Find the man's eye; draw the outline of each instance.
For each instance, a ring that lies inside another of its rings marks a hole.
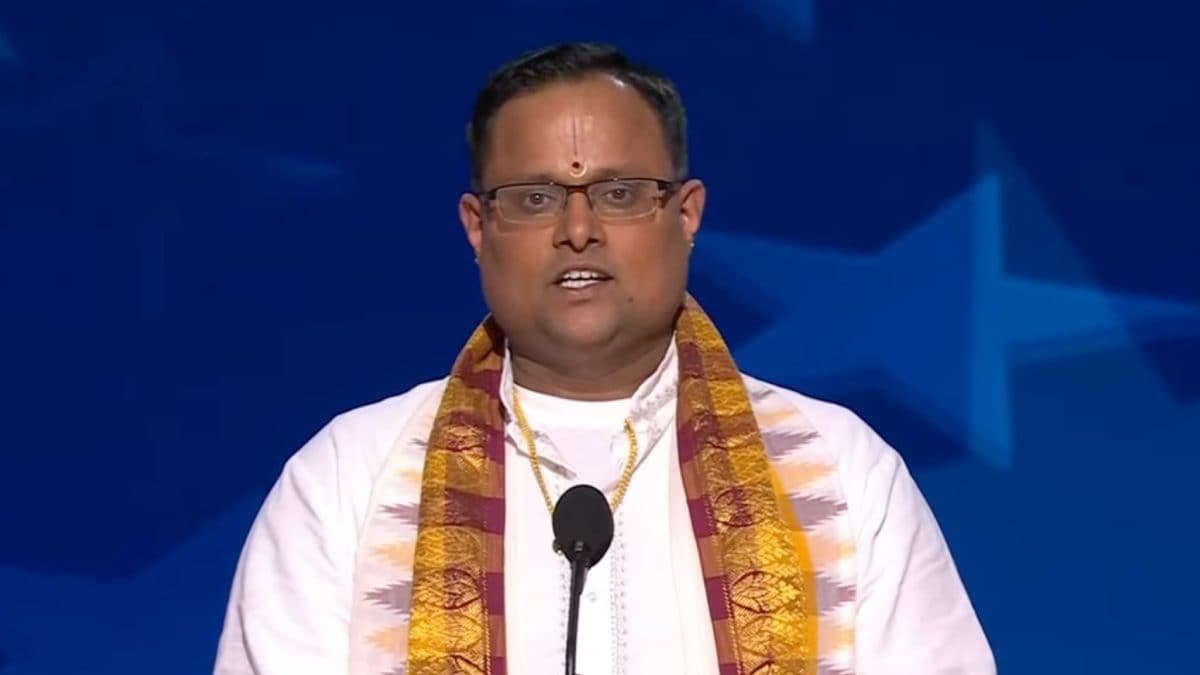
[[[633,201],[637,198],[638,193],[633,187],[624,185],[608,187],[602,192],[601,196],[603,200],[610,204],[616,205],[627,204]]]
[[[544,208],[553,205],[556,200],[553,194],[547,192],[537,191],[533,191],[525,194],[522,200],[522,205],[528,208]]]

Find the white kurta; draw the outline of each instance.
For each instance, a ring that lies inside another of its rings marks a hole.
[[[658,370],[628,402],[579,403],[522,392],[522,403],[536,432],[552,500],[573,483],[588,482],[610,493],[629,451],[621,423],[632,409],[641,452],[625,501],[616,514],[616,533],[610,552],[590,573],[581,610],[578,668],[581,675],[666,673],[716,675],[716,656],[698,557],[680,481],[674,433],[675,357],[673,349]],[[406,425],[437,399],[445,380],[418,385],[408,392],[338,416],[290,459],[251,529],[236,570],[214,670],[215,675],[335,675],[349,671],[349,626],[356,560],[374,484],[389,453],[396,451]],[[850,553],[842,568],[852,580],[853,593],[838,602],[835,619],[852,633],[852,645],[835,652],[818,673],[872,675],[994,675],[993,656],[932,513],[897,453],[848,410],[749,378],[756,394],[780,397],[819,434],[844,511],[837,519]],[[567,570],[562,558],[553,553],[550,518],[531,472],[523,438],[514,422],[507,427],[505,564],[508,673],[561,673],[565,646]],[[511,402],[511,371],[506,367],[501,396]]]
[[[523,410],[536,435],[544,478],[553,501],[575,483],[595,485],[611,497],[630,454],[623,421],[632,415],[639,450],[632,479],[622,505],[614,512],[615,532],[609,552],[589,573],[581,603],[576,667],[580,675],[643,673],[679,673],[717,675],[716,650],[705,596],[702,572],[684,496],[675,443],[673,377],[676,366],[673,349],[662,366],[631,399],[601,402],[572,401],[518,389]],[[558,673],[563,667],[568,607],[569,569],[563,557],[553,552],[550,515],[532,472],[524,437],[510,424],[506,462],[506,605],[509,622],[507,662],[511,673]],[[511,378],[504,378],[502,399],[510,401]]]

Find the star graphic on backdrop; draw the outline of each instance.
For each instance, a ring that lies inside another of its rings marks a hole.
[[[1200,402],[1181,402],[1144,351],[1135,346],[1080,353],[1053,360],[1021,363],[1012,368],[1015,422],[1020,440],[1020,471],[997,473],[981,463],[962,462],[921,471],[917,477],[922,491],[931,503],[975,601],[996,640],[998,660],[1015,662],[1051,647],[1071,656],[1072,672],[1177,672],[1190,655],[1187,641],[1139,639],[1101,650],[1094,649],[1096,634],[1172,635],[1175,627],[1188,624],[1200,592],[1200,584],[1180,580],[1176,570],[1192,568],[1200,558],[1189,542],[1179,540],[1180,521],[1196,511],[1194,480],[1197,464],[1192,448],[1200,434]],[[1065,623],[1060,611],[1029,611],[1029,598],[1051,599],[1054,606],[1069,607],[1072,620]],[[1046,662],[1021,671],[1037,675],[1062,672],[1061,663]],[[1124,534],[1139,545],[1112,546],[1112,533]],[[1168,555],[1146,554],[1164,548]]]
[[[1093,287],[1021,278],[1005,272],[1004,241],[1007,228],[1019,219],[1050,222],[1022,177],[983,131],[980,135],[981,170],[970,187],[881,251],[866,255],[789,244],[723,232],[705,233],[696,249],[699,274],[719,278],[727,289],[776,320],[735,348],[740,366],[787,383],[834,382],[867,377],[919,410],[937,426],[959,438],[972,454],[1002,469],[1014,461],[1008,369],[1013,359],[1047,358],[1080,350],[1136,344],[1130,329],[1162,335],[1200,334],[1200,306],[1156,298],[1109,292]]]
[[[87,662],[87,672],[99,675],[127,675],[143,672],[197,673],[211,667],[216,639],[241,544],[260,504],[256,501],[241,501],[178,546],[171,554],[125,583],[101,583],[0,569],[0,652],[6,653],[10,663],[1,671],[6,675],[56,675],[79,672],[81,663]]]

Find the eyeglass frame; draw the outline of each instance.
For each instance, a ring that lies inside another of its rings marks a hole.
[[[558,213],[544,222],[536,220],[514,220],[502,217],[505,221],[520,225],[548,226],[561,220],[565,213],[570,196],[575,193],[582,193],[587,201],[590,210],[595,214],[595,209],[589,190],[596,186],[623,181],[653,181],[658,187],[659,193],[655,198],[657,205],[647,213],[620,219],[604,219],[619,222],[625,222],[638,219],[657,212],[691,177],[672,180],[647,176],[616,176],[583,183],[565,183],[554,181],[528,181],[508,183],[493,187],[487,190],[471,192],[486,205],[497,204],[497,214],[499,210],[496,197],[499,190],[517,187],[552,187],[564,189],[567,195]]]

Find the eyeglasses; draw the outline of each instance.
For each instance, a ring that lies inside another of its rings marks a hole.
[[[501,218],[508,223],[529,226],[553,225],[563,216],[569,196],[576,191],[585,194],[592,210],[601,219],[607,221],[628,221],[646,217],[662,206],[665,199],[684,182],[652,178],[611,178],[585,184],[569,185],[549,182],[541,183],[516,183],[499,186],[476,195],[484,201],[495,205]]]

